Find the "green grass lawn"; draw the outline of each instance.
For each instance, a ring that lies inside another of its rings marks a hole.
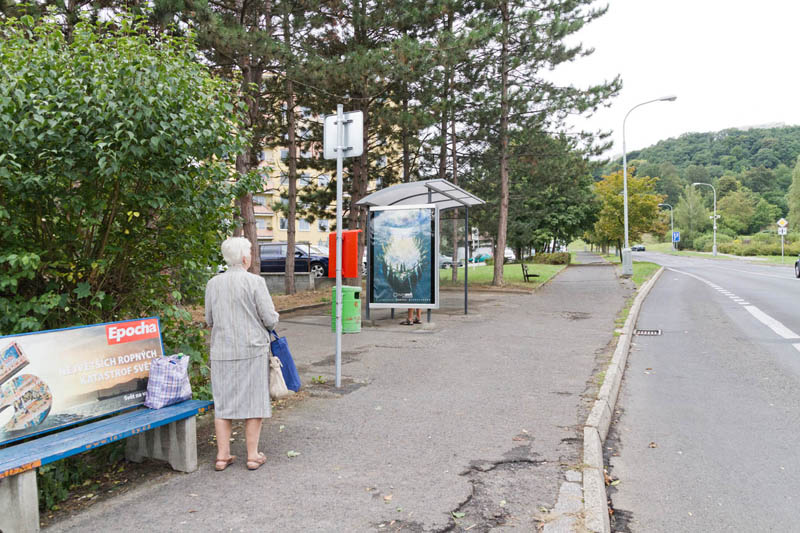
[[[660,267],[660,265],[648,262],[633,261],[633,274],[632,279],[637,287],[639,287],[653,276]]]
[[[519,288],[531,289],[543,283],[565,268],[565,265],[549,265],[526,263],[528,267],[528,273],[540,275],[533,281],[525,283],[522,274],[521,264],[504,264],[504,286]],[[469,267],[468,286],[490,286],[493,278],[493,265]],[[451,269],[440,269],[440,287],[463,287],[464,279],[464,268],[460,267],[458,271],[458,281],[454,284],[451,279],[452,275]]]

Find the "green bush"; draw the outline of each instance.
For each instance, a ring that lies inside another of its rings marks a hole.
[[[540,264],[549,264],[553,265],[564,264],[568,265],[571,261],[571,254],[568,252],[558,252],[554,253],[540,253],[533,256],[533,263]]]
[[[694,248],[699,251],[711,252],[713,248],[713,233],[706,233],[696,237],[693,242]],[[728,235],[717,232],[717,239],[718,251],[722,244],[732,242],[734,239]]]

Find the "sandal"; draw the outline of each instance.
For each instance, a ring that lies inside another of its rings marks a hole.
[[[413,324],[421,324],[421,320],[419,319],[414,319]]]
[[[258,452],[259,457],[255,460],[248,460],[246,465],[249,470],[256,470],[262,466],[266,461],[266,456],[262,452]]]
[[[221,459],[215,461],[215,471],[223,471],[235,461],[236,456],[231,456],[227,459]]]
[[[407,325],[409,326],[414,324],[411,321],[407,320],[404,321],[399,324],[403,325]]]

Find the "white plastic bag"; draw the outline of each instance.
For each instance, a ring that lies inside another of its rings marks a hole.
[[[276,356],[270,356],[269,385],[269,391],[271,399],[280,399],[288,396],[294,393],[287,388],[281,368],[282,366],[281,362]]]

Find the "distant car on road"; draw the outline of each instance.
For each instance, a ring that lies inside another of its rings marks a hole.
[[[638,244],[631,247],[631,250],[634,251],[641,251],[641,252],[645,251],[645,245],[642,244]]]
[[[312,253],[309,255],[307,246],[301,244],[296,246],[295,251],[295,272],[310,272],[317,278],[327,276],[328,270],[328,257]],[[260,245],[261,272],[265,273],[270,272],[276,273],[281,272],[285,272],[286,266],[285,267],[287,248],[287,243],[270,243]]]
[[[794,266],[795,272],[795,276],[798,278],[800,278],[800,253],[798,256],[798,261],[795,262],[795,268]]]

